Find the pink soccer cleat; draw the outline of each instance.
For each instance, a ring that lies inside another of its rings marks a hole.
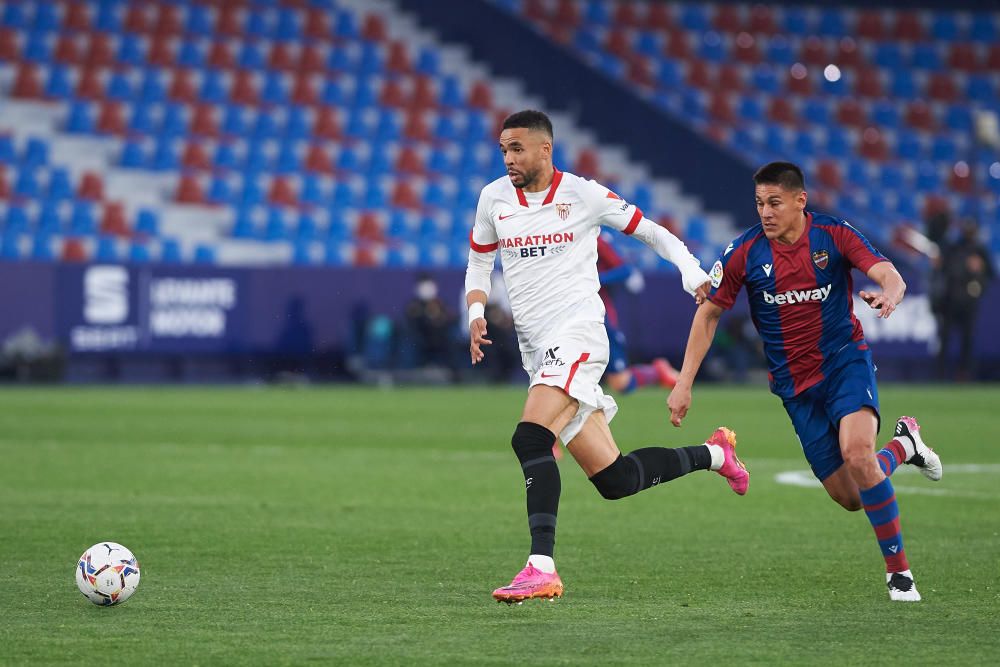
[[[749,485],[749,473],[746,467],[735,454],[736,438],[735,432],[726,427],[719,427],[705,443],[709,445],[716,445],[722,448],[724,455],[724,463],[716,472],[726,478],[729,485],[738,495],[745,495]]]
[[[659,384],[664,387],[668,388],[672,388],[676,385],[678,377],[677,371],[665,358],[656,358],[650,363],[656,373]]]
[[[494,590],[491,596],[499,602],[504,602],[511,604],[534,598],[550,598],[561,597],[563,593],[563,585],[557,573],[544,573],[537,569],[529,562],[525,568],[515,576],[511,584]]]

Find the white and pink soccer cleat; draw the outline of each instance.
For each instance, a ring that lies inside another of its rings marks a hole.
[[[659,385],[668,388],[672,388],[676,385],[678,377],[678,372],[665,358],[655,358],[651,364],[656,373]]]
[[[943,468],[941,460],[937,453],[924,443],[920,435],[920,426],[915,418],[907,416],[902,416],[897,421],[894,434],[895,438],[908,437],[914,445],[914,454],[904,462],[916,466],[925,477],[932,481],[939,481],[943,473]]]
[[[740,495],[745,495],[749,485],[749,473],[746,467],[735,454],[736,438],[735,432],[726,427],[719,427],[705,443],[709,445],[718,445],[724,452],[724,463],[716,472],[725,478],[733,491]]]
[[[550,598],[561,597],[563,593],[563,585],[557,573],[545,573],[537,569],[529,562],[524,569],[515,576],[511,584],[494,590],[491,596],[499,602],[504,602],[511,604],[534,598]]]

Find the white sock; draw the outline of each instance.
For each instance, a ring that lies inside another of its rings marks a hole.
[[[710,470],[717,471],[725,464],[725,458],[723,450],[720,445],[706,444],[711,454],[711,461]]]
[[[530,555],[527,563],[544,573],[555,573],[555,568],[554,559],[549,556],[532,554]]]
[[[904,463],[915,455],[915,445],[910,437],[902,436],[897,436],[893,438],[903,446],[905,454],[905,460],[899,463]]]

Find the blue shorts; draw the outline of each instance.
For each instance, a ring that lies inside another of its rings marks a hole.
[[[605,317],[605,326],[607,333],[609,344],[609,360],[607,368],[607,372],[614,373],[619,373],[627,370],[628,366],[626,346],[626,339],[624,333],[609,323]]]
[[[856,358],[837,369],[822,381],[793,398],[784,400],[784,404],[802,448],[815,476],[822,481],[838,470],[844,462],[842,457],[839,440],[839,422],[845,416],[867,407],[871,408],[880,422],[877,388],[875,378],[875,367],[868,351],[863,358]]]

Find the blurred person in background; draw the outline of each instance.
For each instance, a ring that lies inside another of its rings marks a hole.
[[[430,365],[452,367],[454,363],[451,345],[452,337],[450,333],[455,321],[455,315],[448,310],[440,296],[437,282],[429,274],[419,274],[414,290],[414,296],[405,308],[405,326],[408,340],[413,347],[415,366],[422,367]]]
[[[941,251],[938,283],[941,287],[940,301],[938,369],[939,377],[966,381],[974,379],[973,334],[980,303],[986,288],[995,275],[989,251],[981,240],[979,226],[974,220],[966,220],[962,224],[958,241],[942,244]],[[959,363],[955,374],[948,371],[951,341],[956,333],[959,340]]]

